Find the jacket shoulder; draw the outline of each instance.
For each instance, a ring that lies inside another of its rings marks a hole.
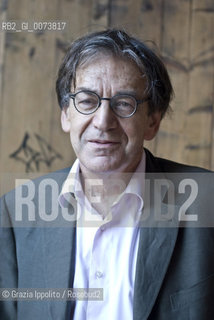
[[[150,172],[159,172],[178,173],[186,173],[197,172],[199,173],[201,172],[208,173],[212,171],[199,167],[180,163],[174,162],[174,161],[158,157],[155,157],[149,150],[145,149],[146,155],[146,163],[147,171]]]
[[[184,164],[175,162],[167,159],[159,158],[158,157],[156,158],[160,166],[163,170],[163,171],[170,172],[207,172],[212,172],[210,170],[200,167]]]
[[[70,170],[70,166],[66,168],[43,175],[35,179],[23,180],[23,183],[20,183],[20,185],[5,194],[0,197],[0,209],[2,209],[3,205],[4,202],[9,205],[10,204],[14,205],[16,195],[20,193],[24,197],[25,197],[29,196],[29,192],[35,193],[35,195],[37,195],[40,185],[41,187],[44,182],[46,185],[51,185],[57,184],[59,190],[61,189],[64,182]]]

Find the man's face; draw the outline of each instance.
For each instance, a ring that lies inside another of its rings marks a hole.
[[[146,102],[139,105],[135,114],[129,118],[120,118],[114,114],[109,105],[109,101],[102,101],[101,105],[95,113],[88,115],[83,115],[76,110],[71,99],[69,109],[62,111],[62,127],[65,132],[70,132],[70,140],[77,157],[79,159],[82,172],[87,175],[91,172],[99,173],[102,172],[113,172],[117,171],[124,172],[133,172],[141,159],[144,139],[150,140],[154,137],[159,127],[160,119],[160,114],[156,113],[148,116],[148,106]],[[72,94],[82,90],[89,90],[95,92],[101,97],[110,98],[119,93],[129,94],[133,95],[138,99],[146,98],[143,93],[145,89],[146,82],[137,66],[132,62],[126,59],[121,59],[110,56],[102,56],[78,68],[76,74],[76,87],[71,89]]]

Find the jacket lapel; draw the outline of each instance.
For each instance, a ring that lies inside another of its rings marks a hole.
[[[148,219],[141,224],[139,245],[135,279],[134,300],[133,306],[134,320],[146,320],[151,312],[156,300],[165,276],[175,245],[178,231],[177,224],[173,219],[173,216],[176,216],[175,211],[177,211],[178,207],[164,202],[164,193],[162,196],[160,203],[160,212],[167,212],[167,216],[166,220],[155,219],[155,214],[157,214],[158,208],[154,200],[154,179],[157,178],[156,174],[158,173],[158,179],[164,179],[164,175],[161,172],[156,159],[146,150],[146,178],[150,180],[151,184],[151,188],[145,191],[151,193],[147,196],[145,196],[143,216],[145,210],[149,215]],[[150,175],[150,173],[155,173],[155,175]]]
[[[47,193],[46,196],[46,212],[58,218],[43,227],[43,235],[45,267],[44,271],[46,276],[46,280],[45,287],[48,289],[60,288],[65,289],[73,287],[75,264],[76,238],[76,222],[74,209],[71,205],[67,207],[67,213],[73,214],[73,218],[71,222],[66,220],[63,215],[63,210],[58,202],[58,197],[54,201],[54,205],[52,202],[52,195]],[[50,319],[65,319],[72,318],[72,314],[74,310],[74,301],[60,300],[48,300]],[[68,171],[55,174],[53,178],[57,183],[59,187],[59,192],[61,191],[62,185],[66,178]]]
[[[75,251],[76,247],[75,240],[75,226],[59,228],[54,228],[44,229],[45,262],[46,269],[45,272],[47,276],[46,279],[46,288],[61,288],[65,289],[73,287],[74,274],[75,266]],[[51,300],[49,302],[50,311],[53,320],[56,319],[68,319],[71,313],[74,308],[74,302],[63,300],[59,301]]]
[[[140,239],[137,263],[135,280],[134,301],[133,310],[134,308],[134,320],[146,320],[151,312],[154,305],[159,292],[171,258],[175,244],[177,236],[177,229],[171,228],[142,228],[140,232]]]

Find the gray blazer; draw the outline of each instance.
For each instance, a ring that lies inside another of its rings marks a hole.
[[[180,227],[174,216],[168,221],[156,222],[149,220],[148,224],[142,223],[140,231],[140,237],[137,262],[134,294],[133,315],[133,320],[214,320],[214,228],[206,228]],[[14,205],[14,190],[1,198],[1,218],[6,219],[11,228],[0,228],[0,288],[72,288],[75,268],[75,222],[68,227],[36,227],[36,225],[27,228],[13,227]],[[72,319],[75,303],[71,301],[44,300],[46,301],[0,301],[0,320],[26,320],[55,320]],[[174,183],[185,172],[190,172],[193,176],[200,171],[202,176],[206,176],[207,172],[197,168],[182,165],[166,160],[154,157],[146,149],[146,157],[147,161],[146,172],[159,173],[161,178],[174,179]],[[214,183],[211,178],[208,182],[206,177],[205,184],[200,189],[199,195],[193,204],[188,209],[189,214],[205,214],[207,209],[213,210]],[[184,202],[183,196],[177,192],[174,204],[168,204],[166,194],[161,198],[161,209],[174,207],[176,213]],[[48,175],[49,178],[56,180],[60,189],[70,169],[61,170],[60,175],[55,173]],[[149,209],[152,214],[157,210],[153,196],[155,192],[150,190],[151,195]],[[52,210],[51,204],[47,202],[47,212]],[[38,211],[36,194],[34,200]],[[36,185],[40,182],[42,178],[35,181]],[[112,314],[109,310],[109,320]],[[61,208],[59,207],[59,216]]]

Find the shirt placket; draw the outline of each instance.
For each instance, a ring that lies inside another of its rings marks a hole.
[[[109,274],[108,274],[111,250],[110,251],[109,243],[111,243],[111,239],[109,239],[109,235],[106,229],[108,225],[104,224],[97,229],[94,239],[91,253],[91,257],[89,275],[89,288],[98,288],[103,290],[103,300],[93,301],[89,299],[87,306],[87,320],[93,320],[97,318],[101,319],[105,312],[104,310],[108,303],[109,297],[108,298],[109,292],[108,294],[109,282]]]

